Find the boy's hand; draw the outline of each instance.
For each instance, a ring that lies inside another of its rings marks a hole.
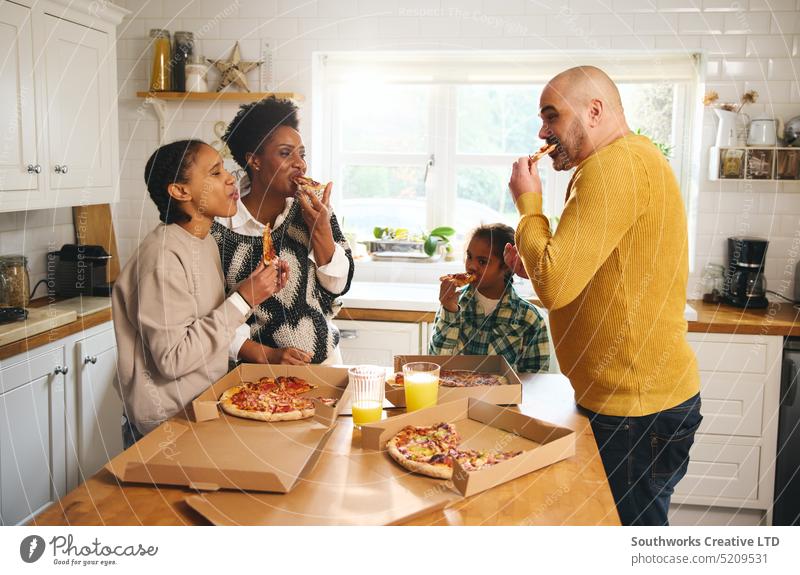
[[[441,282],[439,298],[442,307],[451,312],[457,312],[459,308],[458,305],[458,294],[456,290],[456,283],[450,279],[446,279]]]

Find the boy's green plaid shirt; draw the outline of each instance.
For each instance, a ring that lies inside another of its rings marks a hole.
[[[534,306],[519,296],[510,283],[495,310],[487,316],[477,312],[474,286],[466,286],[459,299],[459,311],[451,312],[441,307],[437,312],[428,352],[433,355],[502,355],[519,372],[535,372],[549,370],[549,348],[547,327],[544,320]]]

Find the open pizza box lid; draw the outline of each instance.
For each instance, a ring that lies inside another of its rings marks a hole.
[[[297,366],[262,364],[241,364],[213,384],[192,402],[194,421],[199,422],[228,417],[218,406],[218,399],[226,389],[247,382],[256,382],[263,377],[295,376],[301,378],[318,387],[302,395],[313,400],[322,397],[339,399],[333,407],[314,400],[315,410],[314,420],[329,427],[333,426],[342,408],[349,408],[350,398],[347,369],[323,366]]]
[[[498,405],[516,405],[522,403],[522,384],[518,375],[503,356],[495,355],[466,355],[444,356],[420,355],[401,355],[394,358],[394,372],[400,372],[404,364],[412,362],[430,362],[439,365],[446,370],[462,370],[499,375],[506,377],[508,383],[504,385],[467,387],[462,388],[439,386],[438,402],[443,403],[457,399],[474,398]],[[393,385],[387,380],[385,388],[385,396],[395,407],[405,407],[405,391],[403,387]]]
[[[193,421],[184,416],[178,416],[164,423],[106,465],[107,469],[121,481],[128,482],[186,486],[196,490],[213,491],[225,489],[287,493],[294,487],[298,479],[313,468],[333,429],[328,419],[334,420],[339,406],[347,401],[347,369],[310,366],[254,366],[244,365],[226,375],[199,396],[192,405],[200,407],[204,420]],[[293,375],[321,385],[314,392],[320,392],[326,382],[325,394],[341,398],[330,413],[323,413],[321,418],[271,423],[240,418],[217,412],[212,418],[209,403],[217,410],[215,398],[230,386],[238,384],[241,379],[262,377],[275,374],[280,375]]]
[[[188,505],[215,525],[388,525],[402,522],[462,500],[461,495],[452,489],[432,483],[429,478],[409,472],[397,464],[384,453],[363,449],[360,432],[352,428],[347,418],[337,424],[319,460],[312,470],[302,476],[290,493],[285,494],[269,493],[245,493],[226,491],[190,495],[185,500]]]
[[[465,498],[575,455],[575,432],[570,429],[524,415],[516,411],[473,398],[464,398],[410,413],[393,417],[379,422],[362,426],[363,447],[381,452],[386,458],[391,459],[386,450],[386,443],[407,425],[420,426],[429,426],[442,422],[454,424],[462,440],[460,445],[468,449],[496,449],[502,451],[523,451],[520,455],[481,470],[467,472],[455,461],[452,483],[454,488]],[[446,484],[445,480],[429,478],[429,482]]]

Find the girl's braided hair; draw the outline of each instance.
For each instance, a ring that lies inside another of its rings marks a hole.
[[[184,184],[188,182],[188,172],[195,160],[197,153],[202,146],[207,144],[201,140],[191,139],[177,141],[159,147],[151,156],[145,165],[144,178],[151,198],[158,208],[160,220],[166,224],[186,222],[190,220],[190,216],[179,207],[179,202],[175,202],[168,192],[168,185],[175,183],[180,183]]]
[[[258,154],[266,143],[273,135],[276,129],[281,126],[286,126],[297,130],[299,126],[298,109],[294,103],[286,99],[279,99],[274,96],[270,96],[259,101],[242,105],[236,115],[228,126],[226,132],[222,138],[229,148],[234,159],[241,168],[249,172],[249,167],[247,163],[247,153]]]

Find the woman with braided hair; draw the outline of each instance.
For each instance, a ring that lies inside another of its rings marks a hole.
[[[227,372],[229,347],[237,328],[245,323],[253,308],[281,289],[288,279],[287,267],[276,259],[268,267],[262,262],[225,297],[219,251],[209,233],[214,217],[229,217],[236,213],[238,194],[233,176],[227,172],[217,151],[200,140],[184,140],[162,146],[152,154],[145,167],[145,180],[162,222],[146,236],[117,279],[112,296],[113,317],[118,350],[118,379],[126,417],[122,432],[126,448],[167,419],[180,412],[201,392]]]
[[[336,298],[348,291],[354,268],[352,254],[329,204],[331,182],[319,197],[300,187],[297,180],[306,173],[305,148],[298,130],[297,108],[291,101],[270,97],[241,107],[223,137],[236,161],[247,174],[240,182],[241,197],[236,216],[219,218],[210,231],[218,243],[227,285],[229,289],[253,270],[260,260],[265,230],[270,227],[272,241],[280,259],[289,263],[291,276],[285,289],[257,307],[247,326],[240,328],[232,349],[238,345],[238,356],[249,361],[303,365],[309,363],[342,363],[338,346],[339,332],[331,321],[337,310]]]

